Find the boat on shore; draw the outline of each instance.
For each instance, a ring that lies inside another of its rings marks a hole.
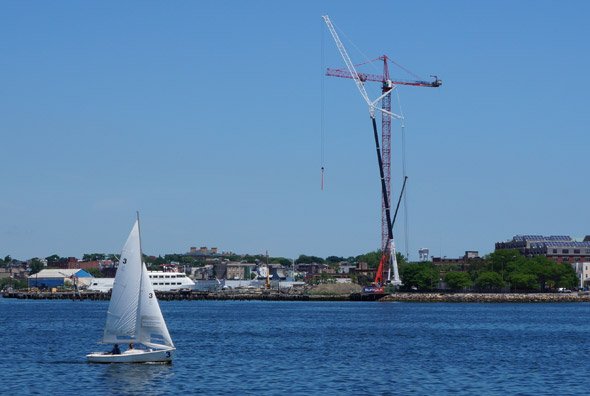
[[[139,215],[123,248],[119,265],[117,269],[107,314],[102,343],[114,345],[112,352],[92,352],[86,356],[89,363],[171,363],[175,348],[162,315],[152,283],[145,265],[142,260],[139,220]],[[118,345],[128,343],[130,347],[127,351],[121,352]]]

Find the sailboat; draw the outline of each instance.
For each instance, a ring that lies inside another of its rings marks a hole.
[[[107,314],[102,343],[107,344],[114,344],[116,352],[93,352],[87,355],[88,362],[97,363],[145,363],[152,362],[171,363],[175,349],[163,317],[151,282],[145,264],[142,260],[139,214],[123,248],[115,278]],[[131,344],[138,345],[123,352],[119,352],[118,345]]]

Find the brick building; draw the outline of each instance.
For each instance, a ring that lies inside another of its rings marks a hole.
[[[530,235],[517,235],[512,238],[512,240],[504,242],[498,242],[494,245],[496,250],[509,249],[517,249],[522,254],[527,257],[532,257],[542,255],[556,262],[562,263],[586,262],[590,261],[590,236],[586,236],[583,241],[576,241],[569,236],[552,236]]]

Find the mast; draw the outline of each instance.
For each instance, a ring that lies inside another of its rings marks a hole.
[[[139,333],[141,325],[141,314],[140,316],[141,308],[141,294],[143,290],[143,257],[141,243],[141,232],[139,215],[139,211],[136,211],[136,219],[138,231],[139,256],[139,263],[140,267],[139,276],[140,280],[139,287],[139,292],[137,296],[138,300],[136,316],[136,322],[134,338],[137,340],[139,337]]]

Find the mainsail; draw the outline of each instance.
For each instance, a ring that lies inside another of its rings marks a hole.
[[[139,223],[139,218],[135,223],[123,248],[115,278],[104,331],[103,339],[104,343],[138,342],[151,347],[174,347],[163,317],[144,263],[142,259]]]

